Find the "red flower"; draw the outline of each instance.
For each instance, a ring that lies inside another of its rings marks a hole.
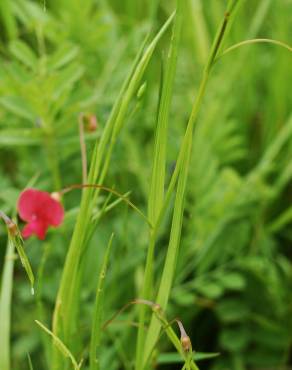
[[[27,238],[34,234],[41,240],[45,240],[46,233],[49,226],[57,227],[62,223],[64,216],[64,210],[60,202],[54,199],[49,193],[35,189],[26,189],[21,194],[18,201],[18,211],[21,219],[27,222],[27,223],[22,232],[22,237]]]

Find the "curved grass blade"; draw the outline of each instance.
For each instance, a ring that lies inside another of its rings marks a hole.
[[[246,45],[259,44],[265,43],[274,45],[279,46],[291,52],[292,52],[292,47],[285,43],[281,41],[272,39],[263,38],[259,38],[257,39],[245,40],[233,45],[230,47],[224,50],[216,59],[216,61],[220,59],[224,56],[228,54],[228,53],[241,47]]]
[[[71,352],[61,340],[56,336],[55,336],[53,332],[51,331],[39,321],[37,320],[35,320],[36,324],[42,328],[45,332],[53,338],[53,342],[54,344],[62,354],[64,357],[69,358],[71,362],[74,369],[75,370],[80,370],[80,365],[79,365]]]
[[[81,189],[92,188],[102,190],[114,195],[121,199],[123,201],[140,215],[147,223],[151,228],[153,227],[151,222],[137,206],[133,203],[126,197],[117,191],[111,188],[102,185],[96,184],[74,184],[69,187],[64,189],[59,192],[57,192],[61,195],[62,195],[75,189]]]

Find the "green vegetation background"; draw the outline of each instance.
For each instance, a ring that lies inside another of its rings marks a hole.
[[[272,44],[247,45],[231,52],[218,61],[212,73],[195,132],[180,252],[167,314],[169,318],[180,317],[197,352],[221,352],[219,357],[202,363],[200,369],[279,369],[291,363],[292,325],[292,275],[291,248],[292,198],[291,193],[292,161],[292,129],[291,102],[292,61],[290,52]],[[99,137],[128,70],[150,27],[158,29],[175,8],[174,1],[136,0],[117,1],[70,0],[0,0],[0,208],[8,214],[13,214],[18,194],[29,183],[42,190],[53,191],[82,181],[81,160],[78,131],[78,116],[80,112],[93,112],[98,119],[97,132],[86,134],[88,155]],[[136,213],[122,203],[102,217],[84,258],[86,267],[81,296],[77,341],[81,343],[79,357],[87,355],[95,290],[102,257],[111,233],[115,233],[112,255],[105,288],[105,320],[134,298],[140,296],[148,233],[146,225]],[[41,297],[33,297],[19,262],[14,272],[12,307],[12,370],[28,369],[27,352],[37,370],[48,369],[41,333],[34,320],[42,315],[49,326],[64,261],[80,202],[80,192],[76,191],[65,198],[66,218],[61,230],[52,230],[44,243],[31,238],[26,244],[27,252],[35,272],[42,275]],[[131,104],[126,124],[115,147],[105,184],[124,194],[130,191],[130,199],[142,210],[146,210],[153,155],[153,147],[161,76],[171,36],[169,30],[158,46],[143,79],[143,86]],[[171,108],[167,155],[167,178],[171,175],[184,131],[215,31],[224,13],[225,0],[187,0],[183,20],[183,31],[179,49],[178,65]],[[291,42],[292,0],[248,0],[241,7],[227,41],[227,46],[249,38],[273,38],[287,43]],[[107,330],[102,343],[101,369],[132,369],[137,328],[130,324],[136,320],[135,309],[129,309]],[[164,224],[155,258],[155,275],[160,276],[169,236],[170,216]],[[172,360],[165,353],[173,350],[163,335],[159,342],[160,354],[156,360],[161,369]],[[5,260],[6,232],[1,226],[0,235],[1,270]],[[99,207],[107,196],[102,195]]]

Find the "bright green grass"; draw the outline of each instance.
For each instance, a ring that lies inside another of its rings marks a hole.
[[[62,228],[51,230],[45,242],[30,239],[16,249],[8,242],[4,223],[1,229],[0,362],[0,370],[135,369],[168,368],[199,369],[243,369],[278,368],[289,365],[292,340],[291,301],[291,182],[292,126],[290,82],[292,78],[290,16],[292,8],[290,1],[254,0],[205,0],[139,1],[49,0],[44,1],[6,0],[0,3],[1,40],[0,71],[0,209],[7,215],[14,214],[17,196],[30,180],[37,188],[53,192],[82,182],[82,162],[79,144],[78,116],[82,113],[95,113],[99,126],[95,133],[85,133],[88,162],[88,183],[100,185],[77,190],[63,196],[66,215]],[[179,318],[192,341],[193,353],[184,353],[177,324],[173,319]],[[19,252],[26,269],[13,254]],[[34,284],[35,296],[31,295],[30,284]]]

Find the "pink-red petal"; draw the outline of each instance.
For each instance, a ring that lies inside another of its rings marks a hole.
[[[43,222],[53,226],[58,226],[62,223],[64,216],[64,210],[61,204],[57,200],[53,199],[49,193],[35,189],[27,189],[21,193],[18,203],[18,209],[20,217],[25,221],[29,222],[37,220],[41,220]]]
[[[17,206],[19,215],[22,220],[27,221],[31,221],[38,208],[38,204],[40,201],[40,197],[43,197],[42,196],[41,192],[35,189],[25,189],[21,194],[18,200],[18,204]]]
[[[45,216],[47,222],[51,225],[56,227],[60,225],[62,222],[64,218],[64,210],[62,205],[56,200],[49,196],[46,201],[45,206],[46,204],[46,209]]]
[[[45,238],[48,227],[48,225],[40,221],[34,221],[36,222],[31,222],[26,225],[25,226],[22,231],[22,235],[25,239],[33,235],[36,235],[40,240],[44,240]]]

